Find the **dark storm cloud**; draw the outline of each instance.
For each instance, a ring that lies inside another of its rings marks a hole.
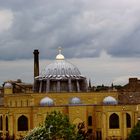
[[[73,57],[77,58],[82,57],[98,57],[103,50],[107,52],[113,56],[119,56],[123,57],[128,56],[135,56],[139,57],[139,46],[140,42],[139,37],[140,32],[136,30],[140,28],[140,15],[138,14],[140,11],[140,2],[137,0],[132,1],[128,0],[120,1],[122,0],[109,0],[105,2],[104,0],[97,1],[89,0],[76,0],[78,1],[70,0],[65,1],[63,0],[58,1],[52,0],[23,0],[5,0],[7,1],[0,0],[0,10],[5,12],[0,13],[0,17],[3,15],[8,18],[0,20],[0,25],[4,25],[0,27],[0,59],[6,60],[21,59],[31,58],[33,57],[32,53],[34,49],[39,49],[41,54],[41,58],[47,58],[52,59],[56,55],[58,46],[62,46],[65,56],[69,58]]]
[[[113,55],[113,56],[122,57],[124,56],[127,57],[131,56],[136,57],[140,57],[140,27],[138,28],[133,32],[124,38],[119,42],[120,43],[113,46],[115,46],[114,48],[109,50],[109,53]]]

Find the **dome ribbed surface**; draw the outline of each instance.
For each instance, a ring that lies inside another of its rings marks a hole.
[[[55,61],[48,65],[40,76],[39,76],[35,78],[43,78],[58,79],[66,79],[71,77],[72,78],[76,79],[80,78],[84,78],[84,76],[82,76],[79,70],[76,66],[65,60],[55,60]]]
[[[76,76],[80,76],[81,74],[77,67],[70,63],[64,60],[57,60],[53,63],[52,63],[46,67],[46,74],[47,76],[52,75],[60,76],[59,75],[61,76],[63,75]]]

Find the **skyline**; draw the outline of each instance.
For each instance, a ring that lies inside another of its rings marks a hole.
[[[140,67],[139,65],[140,57],[140,46],[139,48],[140,40],[139,38],[140,34],[140,2],[137,0],[132,1],[130,0],[109,0],[105,2],[104,0],[97,1],[87,0],[80,0],[74,1],[70,0],[66,1],[63,0],[59,1],[40,0],[42,1],[33,0],[29,1],[15,0],[11,1],[11,0],[4,1],[0,0],[1,3],[0,8],[0,68],[1,66],[0,75],[0,83],[2,83],[6,80],[15,80],[21,77],[22,80],[26,82],[33,82],[33,55],[32,53],[34,49],[39,49],[40,53],[40,69],[44,69],[45,66],[53,61],[57,53],[57,48],[61,45],[63,49],[62,52],[67,60],[74,64],[78,67],[82,74],[91,79],[92,83],[96,85],[101,84],[109,85],[113,82],[123,84],[127,82],[129,77],[140,77],[139,71]]]
[[[104,52],[101,53],[100,57],[96,58],[85,58],[77,59],[73,58],[71,59],[67,59],[65,54],[61,53],[65,56],[65,60],[68,61],[76,66],[80,70],[81,74],[87,77],[87,80],[91,79],[92,86],[98,85],[102,85],[103,84],[109,86],[113,83],[117,85],[124,85],[128,82],[128,78],[135,77],[139,78],[139,60],[136,58],[119,59],[113,58],[108,55]],[[10,61],[0,61],[1,68],[1,83],[7,80],[15,80],[20,79],[24,82],[31,83],[33,82],[33,78],[34,72],[33,74],[34,66],[34,60],[32,59],[20,59],[22,60]],[[40,59],[40,74],[43,72],[47,65],[51,63],[55,60],[55,55],[53,60],[45,59]],[[56,56],[58,54],[57,50],[56,52]],[[33,58],[33,54],[31,54],[32,56]],[[41,56],[41,54],[38,55]],[[136,61],[135,62],[135,63],[132,62]]]

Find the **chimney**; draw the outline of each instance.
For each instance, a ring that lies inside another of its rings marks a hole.
[[[34,78],[37,76],[39,76],[39,51],[38,50],[34,50],[33,55],[34,53]]]

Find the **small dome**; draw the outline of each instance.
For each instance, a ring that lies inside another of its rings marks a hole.
[[[70,104],[81,104],[81,102],[80,98],[76,97],[73,97],[72,99],[71,97]]]
[[[62,54],[58,54],[56,57],[56,60],[64,60],[64,56]]]
[[[8,82],[4,84],[4,88],[13,88],[12,84]]]
[[[116,99],[115,98],[111,96],[108,96],[103,99],[103,104],[104,104],[108,105],[106,104],[115,105],[118,103]]]
[[[48,97],[44,97],[46,98],[41,99],[40,104],[42,106],[50,106],[54,105],[54,101],[50,98]]]
[[[61,53],[61,47],[59,47],[59,53],[56,57],[56,60],[64,60],[64,57]]]

